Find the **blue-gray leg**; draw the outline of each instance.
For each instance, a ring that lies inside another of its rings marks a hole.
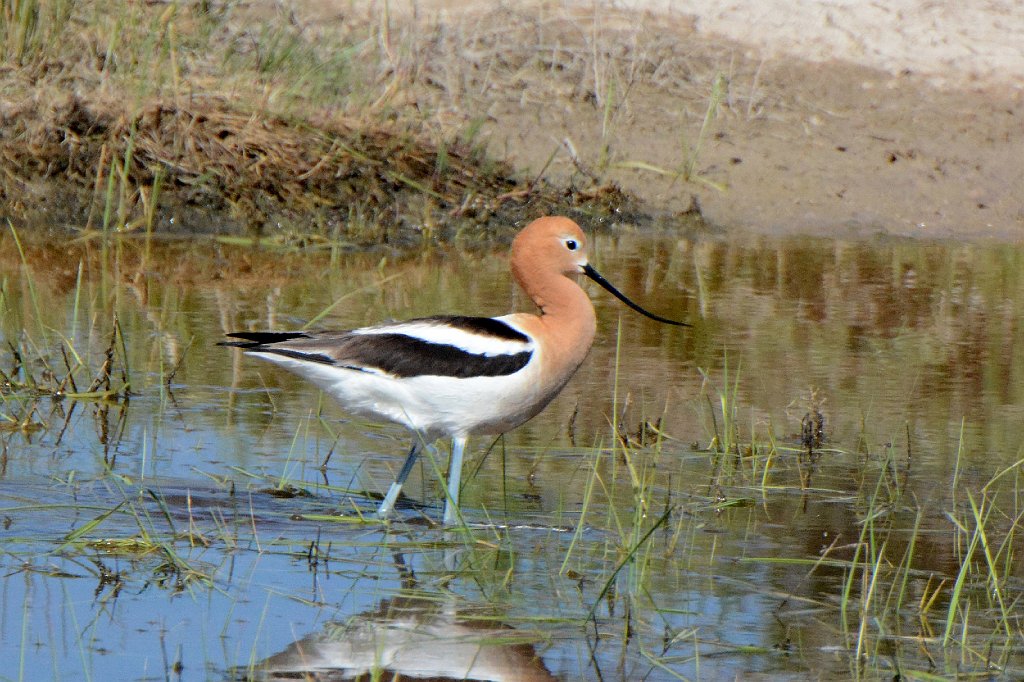
[[[404,483],[410,474],[419,454],[419,441],[414,439],[412,446],[402,467],[396,479],[392,484],[384,499],[378,509],[377,514],[379,518],[386,518],[392,510]]]
[[[453,525],[457,519],[462,468],[464,453],[467,442],[467,437],[453,437],[452,450],[449,468],[448,491],[444,507],[443,524],[448,525]]]

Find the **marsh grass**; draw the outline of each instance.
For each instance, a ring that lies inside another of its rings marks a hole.
[[[23,539],[12,543],[12,554],[22,557],[21,571],[37,573],[51,571],[53,566],[63,563],[85,570],[97,580],[97,595],[107,591],[112,598],[129,582],[144,586],[154,585],[178,591],[210,586],[213,567],[196,559],[212,542],[191,524],[189,531],[177,529],[159,492],[149,489],[120,489],[123,500],[110,508],[83,504],[47,504],[7,506],[5,512],[20,515],[70,514],[75,517],[92,515],[58,540],[50,548],[38,547],[38,543]],[[111,563],[128,564],[115,571],[107,566]],[[52,577],[77,577],[58,571]],[[109,481],[115,489],[119,482],[110,477]]]
[[[60,435],[67,427],[78,403],[86,402],[95,404],[105,423],[111,406],[126,403],[132,392],[124,337],[116,316],[112,316],[104,345],[98,349],[79,346],[75,342],[82,286],[81,265],[78,271],[74,294],[73,327],[67,334],[47,327],[40,291],[15,226],[8,224],[9,230],[19,253],[28,302],[28,316],[36,321],[32,333],[25,327],[15,334],[7,333],[7,346],[4,361],[0,368],[0,430],[19,431],[26,434],[50,427],[46,420],[54,418],[63,425]],[[15,318],[10,301],[5,299],[0,303],[6,310],[6,319]],[[44,410],[43,402],[49,403],[50,409]],[[96,334],[90,333],[88,337],[95,340]]]
[[[507,444],[475,443],[467,469],[466,524],[453,533],[422,522],[415,512],[388,526],[360,513],[374,508],[357,481],[368,451],[391,465],[404,437],[357,421],[341,425],[323,403],[266,374],[239,385],[221,356],[188,371],[169,389],[165,369],[182,364],[159,353],[174,311],[191,311],[187,288],[167,275],[174,253],[115,238],[108,254],[54,265],[6,231],[10,266],[0,276],[1,366],[18,390],[0,384],[0,411],[40,425],[34,433],[0,429],[6,473],[0,468],[1,519],[11,519],[0,553],[12,581],[63,585],[67,600],[81,609],[60,619],[74,629],[83,660],[95,655],[101,636],[132,612],[169,613],[182,602],[224,631],[211,634],[231,642],[228,666],[267,655],[267,633],[302,635],[292,623],[342,621],[363,613],[407,588],[441,605],[454,594],[495,610],[466,618],[525,631],[549,660],[608,679],[713,676],[724,668],[842,679],[946,679],[969,676],[1019,677],[1022,668],[1020,543],[1022,462],[980,455],[968,423],[953,422],[949,452],[936,455],[901,414],[887,415],[885,433],[869,416],[847,444],[834,438],[835,394],[791,385],[796,397],[776,396],[777,414],[758,413],[749,388],[767,371],[752,352],[714,349],[686,369],[693,389],[651,402],[632,373],[630,330],[600,356],[609,368],[578,421],[573,445],[566,445],[565,423],[497,462]],[[378,313],[403,304],[381,293],[363,297],[382,277],[378,258],[362,257],[311,305],[308,285],[281,292],[265,282],[267,264],[289,269],[284,251],[248,263],[263,287],[237,305],[203,274],[198,285],[216,301],[202,325],[174,328],[177,337],[207,348],[238,320],[294,320],[296,308],[322,321],[343,302]],[[56,401],[80,405],[75,459],[63,459],[51,393],[67,373],[62,346],[79,388],[86,389],[110,358],[110,388],[129,387],[129,400]],[[38,660],[37,594],[6,612],[25,661]],[[389,262],[411,282],[397,297],[425,291],[428,309],[446,298],[448,274],[428,259],[426,280]],[[192,465],[192,441],[174,440],[192,426],[207,437],[220,428],[204,464]],[[444,459],[424,463],[424,500],[436,504]],[[133,274],[138,261],[150,261],[154,285],[145,295]],[[235,389],[251,392],[245,414],[222,405]],[[409,588],[392,554],[406,555],[420,589]],[[234,441],[274,454],[258,457],[228,451]],[[672,425],[679,414],[695,414],[693,433]],[[275,620],[284,602],[299,609],[285,626]],[[172,667],[181,646],[168,639],[166,663]],[[118,428],[122,408],[142,429]],[[171,458],[179,458],[178,480],[165,479]],[[62,304],[45,272],[60,274]],[[108,619],[93,615],[118,604],[127,608]],[[524,490],[542,503],[507,501]],[[224,392],[203,393],[197,385],[215,382]],[[103,436],[101,407],[109,409],[111,425]],[[495,641],[515,641],[516,632],[487,635]],[[340,485],[326,476],[348,466]],[[372,438],[346,441],[343,429]],[[950,464],[946,473],[933,471],[946,455]],[[383,464],[372,482],[388,481]]]
[[[963,671],[1000,671],[1011,676],[1021,669],[1023,628],[1017,613],[1024,595],[1016,552],[1024,507],[1021,496],[1022,460],[1003,468],[976,489],[964,489],[957,464],[949,493],[924,505],[917,498],[910,469],[912,455],[911,434],[908,427],[905,447],[890,444],[877,454],[852,453],[803,435],[798,443],[779,442],[772,425],[752,426],[748,435],[737,428],[739,411],[739,376],[723,365],[720,380],[703,371],[705,387],[723,386],[699,401],[708,407],[710,485],[703,503],[721,514],[743,513],[744,490],[757,490],[765,505],[782,495],[825,501],[847,496],[814,483],[830,469],[821,457],[848,459],[859,462],[857,493],[850,502],[858,533],[845,544],[837,536],[817,557],[797,558],[744,557],[741,561],[768,564],[808,565],[805,581],[818,574],[841,570],[843,576],[834,595],[812,595],[802,602],[817,614],[816,622],[834,622],[848,658],[849,674],[856,679],[874,679],[887,673],[935,680]],[[672,530],[666,551],[678,554],[680,541],[692,545],[693,524],[679,519]],[[930,555],[945,536],[950,540],[952,567],[946,573],[936,573]],[[801,609],[794,607],[801,589],[781,599],[777,615],[782,622],[802,620]],[[812,415],[822,405],[821,396],[812,391],[803,401]],[[667,665],[680,661],[675,656],[652,657]]]

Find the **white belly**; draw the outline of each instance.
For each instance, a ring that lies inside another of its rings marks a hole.
[[[335,399],[345,410],[358,415],[394,422],[431,438],[461,435],[499,434],[515,428],[539,413],[561,389],[564,382],[546,386],[539,372],[540,363],[533,361],[516,373],[502,376],[462,378],[430,375],[402,378],[299,360],[279,355],[253,353],[264,359],[282,366],[311,381]]]

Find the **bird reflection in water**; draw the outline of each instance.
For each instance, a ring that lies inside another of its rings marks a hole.
[[[276,680],[344,681],[351,680],[429,680],[436,682],[451,680],[484,681],[547,682],[556,680],[535,650],[534,643],[547,638],[544,633],[517,630],[484,615],[474,618],[474,613],[455,604],[458,597],[448,592],[428,593],[416,587],[414,575],[399,554],[394,560],[403,576],[403,590],[397,595],[381,601],[376,610],[355,615],[344,622],[333,622],[251,667],[237,670],[237,679],[264,682]]]

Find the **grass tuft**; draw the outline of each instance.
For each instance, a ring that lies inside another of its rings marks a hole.
[[[6,150],[0,161],[0,199],[20,220],[45,215],[48,220],[99,228],[104,235],[138,230],[235,232],[299,239],[367,239],[357,229],[365,223],[382,224],[401,217],[392,232],[375,232],[376,242],[412,241],[435,236],[434,226],[454,221],[453,234],[466,225],[506,225],[524,216],[586,204],[606,212],[623,200],[621,193],[562,193],[534,179],[518,179],[508,165],[488,159],[476,141],[478,124],[470,122],[463,135],[426,126],[417,107],[386,105],[413,87],[405,56],[392,54],[378,42],[373,14],[326,27],[285,14],[268,22],[259,9],[226,3],[213,9],[126,0],[44,3],[21,0],[1,6],[0,33],[17,68],[0,72],[0,83],[12,104],[0,112]],[[50,187],[46,193],[28,191],[42,181]]]

